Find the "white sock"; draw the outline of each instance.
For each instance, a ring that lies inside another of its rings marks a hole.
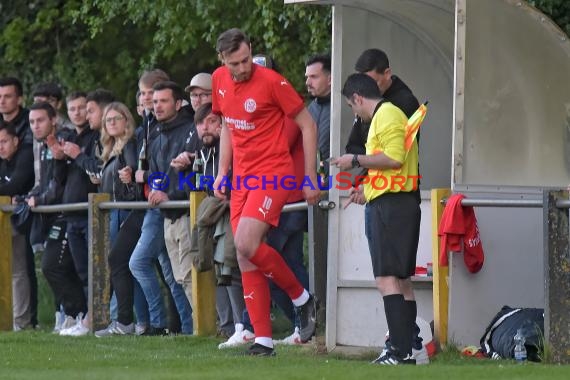
[[[254,342],[270,348],[273,348],[273,341],[271,337],[256,337]]]
[[[303,292],[298,298],[292,300],[294,306],[298,307],[304,305],[309,299],[309,293],[305,288]]]

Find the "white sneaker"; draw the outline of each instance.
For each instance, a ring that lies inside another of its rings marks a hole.
[[[298,345],[303,344],[301,340],[299,329],[298,327],[295,327],[293,334],[281,340],[273,340],[274,344],[293,345]]]
[[[250,343],[255,340],[255,335],[250,331],[244,328],[243,324],[239,323],[235,325],[235,331],[233,335],[225,342],[219,344],[218,347],[220,349],[228,348]]]
[[[137,323],[136,325],[135,323],[135,335],[139,336],[143,334],[144,334],[147,329],[147,327],[145,324],[141,324]]]
[[[412,358],[416,360],[416,365],[424,365],[429,364],[430,361],[426,347],[422,344],[422,348],[419,350],[412,348]]]
[[[65,316],[58,332],[57,333],[61,335],[61,331],[69,329],[75,326],[77,322],[76,320],[77,319],[70,316],[66,315]]]
[[[83,313],[79,313],[75,319],[75,321],[74,325],[68,328],[62,328],[62,329],[59,334],[61,336],[83,336],[88,334],[89,333],[89,329],[83,325]],[[71,318],[70,317],[66,317],[66,321],[67,323],[67,318]]]
[[[60,330],[61,332],[62,325],[65,319],[65,316],[63,312],[57,311],[55,313],[55,322],[54,327],[52,332],[55,334],[59,334]]]
[[[73,336],[75,337],[88,335],[90,331],[89,328],[84,325],[82,321],[79,322],[79,323],[74,326],[68,334],[68,336]]]
[[[124,325],[117,321],[112,321],[108,327],[104,329],[95,332],[95,336],[99,338],[108,336],[117,335],[131,335],[135,334],[135,324],[131,323],[128,325]]]

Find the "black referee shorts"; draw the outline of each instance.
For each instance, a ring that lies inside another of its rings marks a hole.
[[[415,271],[421,216],[421,212],[416,192],[386,193],[374,199],[367,204],[365,210],[365,230],[371,256],[374,277],[387,276],[393,276],[403,279],[414,275]]]

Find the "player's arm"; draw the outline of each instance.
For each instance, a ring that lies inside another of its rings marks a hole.
[[[214,190],[214,195],[221,199],[226,199],[227,192],[225,188],[227,186],[220,187],[223,178],[228,176],[232,161],[232,156],[233,152],[231,142],[231,135],[229,130],[226,125],[226,124],[222,117],[222,127],[220,135],[220,154],[218,172],[213,186]]]
[[[295,120],[301,131],[303,140],[305,175],[310,178],[312,184],[318,184],[316,176],[316,163],[317,127],[312,117],[306,108],[304,108],[295,116]],[[305,186],[303,190],[306,199],[309,204],[316,204],[319,200],[320,191],[317,185],[314,190]]]

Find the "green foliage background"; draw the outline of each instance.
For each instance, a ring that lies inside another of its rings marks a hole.
[[[284,5],[282,0],[95,0],[85,2],[78,0],[1,0],[0,5],[0,76],[12,75],[21,78],[28,95],[35,84],[45,81],[58,81],[66,91],[81,89],[90,90],[100,87],[108,88],[129,105],[133,107],[138,77],[144,69],[158,67],[167,71],[173,79],[184,86],[196,72],[213,70],[219,64],[214,48],[217,36],[228,28],[239,27],[252,37],[254,52],[270,54],[275,58],[283,74],[303,93],[304,60],[312,54],[331,50],[331,6],[298,5]],[[529,2],[551,17],[566,33],[570,35],[570,0],[530,0]]]
[[[138,77],[144,69],[159,67],[168,72],[172,79],[185,86],[193,75],[201,71],[211,71],[219,65],[214,47],[218,34],[232,27],[239,27],[251,36],[254,52],[270,54],[275,58],[282,71],[299,90],[303,89],[304,62],[309,55],[330,50],[331,22],[331,8],[327,6],[284,5],[282,0],[139,0],[135,1],[95,0],[84,2],[77,0],[3,0],[0,4],[0,76],[12,75],[21,79],[29,95],[35,84],[45,81],[58,81],[66,91],[79,89],[88,90],[103,87],[113,91],[130,106],[134,105]]]

